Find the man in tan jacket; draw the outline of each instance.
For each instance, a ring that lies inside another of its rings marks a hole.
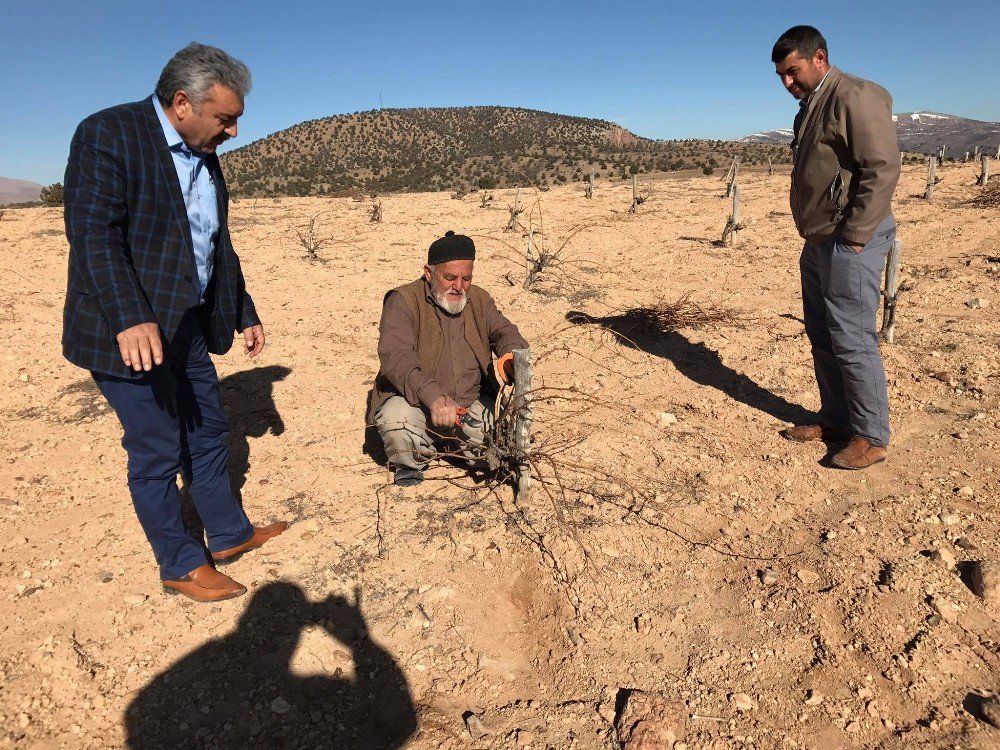
[[[782,436],[800,442],[819,440],[848,442],[832,459],[833,466],[860,470],[885,459],[890,436],[885,373],[878,346],[875,318],[880,299],[881,274],[897,229],[890,205],[901,169],[890,94],[877,84],[845,74],[829,64],[826,40],[811,26],[795,26],[784,33],[773,47],[772,60],[783,85],[801,104],[794,122],[793,159],[790,198],[795,225],[805,241],[800,261],[805,328],[811,344],[821,403],[818,423],[783,429]]]
[[[448,438],[456,439],[467,457],[474,458],[493,422],[492,407],[499,382],[511,378],[512,350],[529,348],[516,326],[503,316],[488,293],[472,284],[475,250],[473,239],[450,231],[431,244],[422,277],[385,294],[378,347],[380,367],[371,395],[368,422],[377,426],[391,464],[395,467],[394,484],[408,487],[423,481],[423,470],[435,454],[434,442]]]

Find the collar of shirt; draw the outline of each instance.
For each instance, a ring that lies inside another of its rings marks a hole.
[[[166,143],[168,147],[171,151],[180,152],[188,157],[203,158],[203,155],[190,149],[176,130],[167,117],[158,97],[154,94],[151,98],[165,137]]]

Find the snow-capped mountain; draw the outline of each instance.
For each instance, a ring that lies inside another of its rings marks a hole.
[[[937,153],[942,145],[946,148],[945,156],[962,157],[966,151],[973,152],[977,145],[984,154],[995,155],[1000,143],[1000,122],[981,121],[943,113],[920,111],[893,115],[901,150],[912,152]],[[782,128],[744,136],[737,141],[744,143],[785,144],[791,142],[793,134],[791,128]]]

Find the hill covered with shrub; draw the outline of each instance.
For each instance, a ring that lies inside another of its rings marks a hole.
[[[291,195],[327,195],[353,191],[374,192],[464,190],[534,184],[544,186],[586,180],[592,170],[597,178],[660,171],[725,168],[736,154],[747,164],[786,163],[791,160],[788,146],[703,140],[658,141],[642,138],[611,122],[508,107],[377,109],[304,122],[222,155],[222,161],[232,193],[244,196]]]

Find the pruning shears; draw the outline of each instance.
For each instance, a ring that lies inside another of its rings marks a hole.
[[[468,412],[468,408],[459,406],[456,410],[458,416],[456,417],[455,426],[467,426],[474,429],[482,427],[483,422],[472,417]]]

